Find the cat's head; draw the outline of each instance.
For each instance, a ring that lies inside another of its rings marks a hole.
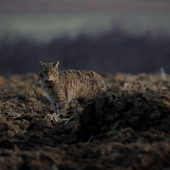
[[[39,62],[40,66],[40,70],[39,74],[43,82],[50,82],[54,81],[59,78],[59,73],[58,69],[59,61],[55,63],[44,63],[40,61]]]

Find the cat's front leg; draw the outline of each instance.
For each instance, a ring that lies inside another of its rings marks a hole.
[[[55,94],[56,94],[55,97],[55,103],[56,103],[54,107],[55,107],[55,110],[57,114],[62,114],[64,116],[66,112],[67,106],[68,104],[66,95],[64,90],[65,90],[64,86],[61,84],[59,84],[56,88],[57,90]]]
[[[69,120],[67,119],[62,119],[61,120],[60,115],[63,115],[64,118],[64,116],[61,111],[60,112],[58,108],[58,104],[59,103],[55,102],[52,104],[54,105],[54,109],[55,113],[52,115],[52,119],[58,123],[63,123],[61,122]],[[50,118],[51,118],[51,117],[50,116]]]
[[[58,103],[54,102],[53,104],[54,106],[54,110],[57,115],[60,114],[58,108]]]
[[[55,113],[58,115],[60,115],[60,114],[64,116],[66,112],[67,106],[67,101],[65,100],[57,100],[57,101],[53,103]]]
[[[67,107],[68,104],[66,100],[60,100],[57,102],[58,106],[58,110],[57,110],[59,114],[63,114],[61,115],[65,116]]]

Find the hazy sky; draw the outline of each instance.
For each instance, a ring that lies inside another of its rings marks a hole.
[[[12,1],[14,0],[1,0],[0,3],[0,14],[15,14],[20,13],[18,14],[33,13],[31,14],[37,13],[35,14],[42,13],[94,13],[99,12],[106,13],[116,11],[124,11],[122,12],[129,11],[138,12],[142,11],[151,12],[157,12],[170,13],[170,1],[157,0],[56,0],[23,0],[25,1],[18,0]]]
[[[82,33],[87,33],[91,35],[97,35],[115,28],[120,28],[129,33],[138,35],[150,31],[155,35],[159,33],[162,33],[170,36],[170,1],[140,0],[56,0],[14,0],[0,0],[0,37],[9,34],[28,37],[36,39],[42,41],[47,41],[53,38],[65,35],[68,36],[74,37]]]

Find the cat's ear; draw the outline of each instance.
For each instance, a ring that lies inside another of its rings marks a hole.
[[[40,61],[39,62],[40,68],[41,68],[46,64]]]
[[[54,67],[58,69],[59,61],[55,63],[54,62]]]

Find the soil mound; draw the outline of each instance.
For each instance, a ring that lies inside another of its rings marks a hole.
[[[146,82],[147,76],[141,75],[136,78],[132,81],[127,83],[121,83],[116,87],[112,87],[108,88],[107,92],[103,93],[99,95],[94,99],[88,102],[80,118],[80,125],[77,133],[79,138],[83,138],[88,139],[92,135],[94,135],[109,131],[113,131],[116,127],[117,129],[130,127],[136,131],[144,131],[152,129],[158,130],[161,132],[170,133],[170,117],[169,113],[170,107],[170,94],[169,90],[170,88],[169,84],[158,77],[156,81],[149,84]],[[141,82],[144,78],[145,78],[145,81]]]

